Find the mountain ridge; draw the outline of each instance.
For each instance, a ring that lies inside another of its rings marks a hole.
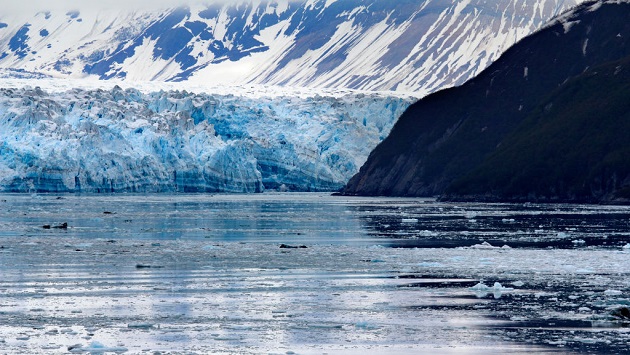
[[[280,1],[219,3],[146,11],[99,10],[52,11],[13,17],[0,15],[0,48],[8,48],[0,56],[0,69],[18,69],[55,77],[171,81],[203,81],[221,84],[257,84],[374,90],[415,91],[421,96],[444,87],[460,84],[489,65],[504,50],[519,39],[540,27],[546,20],[575,5],[582,0],[504,0],[491,4],[481,0],[453,1],[437,0],[421,1],[350,0],[344,1],[318,0]]]
[[[541,30],[525,38],[508,50],[491,66],[462,86],[441,91],[426,97],[410,107],[399,120],[388,137],[372,153],[358,174],[353,177],[342,191],[347,194],[413,196],[435,196],[450,192],[443,198],[456,199],[464,197],[500,200],[510,200],[506,196],[481,190],[452,189],[454,182],[479,168],[500,146],[511,146],[510,134],[517,134],[522,124],[544,101],[554,90],[593,67],[625,58],[630,54],[630,45],[626,42],[630,35],[630,3],[623,1],[595,1],[586,3],[557,19]],[[534,200],[598,201],[606,198],[580,195],[573,198],[569,196],[552,196],[548,198],[530,198]],[[492,176],[492,170],[486,165],[487,176]],[[474,183],[461,183],[470,188]],[[521,193],[516,199],[526,200]],[[513,163],[514,168],[526,168]],[[623,183],[624,177],[619,177],[619,183]],[[546,142],[535,141],[542,146]]]

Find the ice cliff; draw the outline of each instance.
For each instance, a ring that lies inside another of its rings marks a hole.
[[[76,89],[58,92],[28,87],[0,89],[0,191],[23,192],[259,192],[269,189],[295,191],[318,191],[339,189],[365,161],[369,153],[389,132],[395,121],[412,102],[411,98],[352,92],[287,95],[275,93],[265,94],[265,87],[256,88],[255,94],[241,93],[198,94],[179,90],[144,92],[134,89]]]

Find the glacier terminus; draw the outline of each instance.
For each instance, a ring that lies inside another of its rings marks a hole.
[[[158,90],[156,84],[151,84],[148,94],[133,88],[77,88],[55,92],[36,87],[0,88],[0,185],[5,192],[260,192],[270,189],[281,191],[328,191],[341,188],[366,160],[369,153],[390,131],[395,121],[414,100],[410,97],[348,91],[303,91],[257,87],[221,89],[217,94],[198,94],[181,90]]]

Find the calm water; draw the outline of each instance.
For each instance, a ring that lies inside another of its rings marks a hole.
[[[330,197],[324,194],[200,195],[121,195],[0,195],[0,353],[224,353],[330,354],[381,353],[620,353],[630,351],[629,319],[619,312],[630,303],[630,208],[617,206],[478,204],[441,203],[424,199]]]

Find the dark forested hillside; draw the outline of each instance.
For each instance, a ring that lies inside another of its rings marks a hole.
[[[457,180],[447,189],[445,198],[467,199],[512,200],[606,202],[630,200],[630,62],[629,58],[594,68],[569,81],[545,100],[493,154],[469,174]]]
[[[413,196],[429,196],[442,195],[446,198],[509,200],[600,201],[622,197],[629,182],[630,156],[626,147],[628,134],[628,77],[630,49],[630,3],[614,1],[588,2],[555,20],[542,30],[522,40],[479,76],[459,87],[442,91],[424,98],[405,112],[388,138],[377,147],[359,173],[353,177],[343,192],[347,194]]]

